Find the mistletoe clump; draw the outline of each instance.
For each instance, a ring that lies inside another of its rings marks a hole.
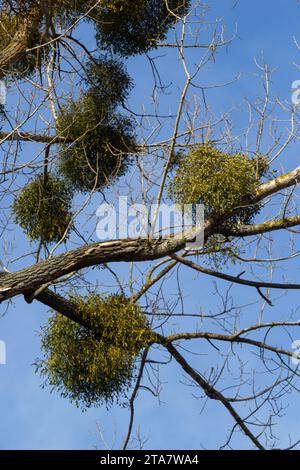
[[[228,154],[209,144],[202,144],[194,147],[189,154],[180,159],[174,177],[169,186],[169,194],[176,203],[183,204],[193,204],[200,203],[204,204],[206,215],[218,218],[226,215],[227,222],[236,222],[249,223],[254,216],[259,212],[260,208],[259,204],[251,204],[251,200],[254,195],[260,180],[269,169],[266,160],[261,156],[253,158],[241,153]]]
[[[85,82],[89,90],[89,94],[94,95],[98,102],[105,104],[106,111],[113,110],[119,105],[124,103],[133,85],[132,80],[121,62],[114,58],[105,55],[92,60],[85,65]]]
[[[174,25],[180,16],[186,12],[190,4],[190,0],[168,0],[168,2],[160,0],[137,0],[133,1],[125,0],[105,0],[99,9],[98,20],[96,24],[99,47],[111,49],[116,53],[126,56],[143,53],[156,46],[157,42],[164,39],[170,27]]]
[[[62,396],[74,402],[83,409],[93,405],[98,406],[104,403],[108,405],[120,401],[121,396],[125,397],[135,374],[135,362],[141,351],[151,340],[151,333],[148,322],[140,308],[123,295],[118,294],[103,296],[92,293],[85,297],[74,296],[70,299],[74,305],[79,319],[86,327],[79,324],[58,313],[51,317],[42,332],[42,349],[44,353],[44,359],[37,362],[37,368],[46,379],[46,383],[60,392]]]
[[[169,29],[187,12],[191,2],[190,0],[103,0],[97,3],[93,0],[46,0],[39,2],[32,0],[3,0],[0,15],[1,24],[0,33],[0,47],[8,45],[16,32],[20,29],[20,21],[24,20],[24,15],[28,15],[32,9],[42,7],[44,13],[40,19],[35,32],[31,38],[26,38],[28,50],[45,43],[49,40],[47,28],[51,27],[53,32],[56,26],[61,27],[61,21],[66,25],[73,24],[78,17],[83,16],[86,20],[94,23],[96,31],[96,39],[100,49],[126,56],[144,53],[157,46],[158,42],[165,38]],[[27,75],[41,66],[49,51],[48,45],[31,51],[16,64],[16,74]],[[43,38],[42,29],[47,37]]]
[[[39,240],[43,243],[57,242],[68,235],[72,227],[72,215],[71,211],[72,195],[69,185],[55,175],[49,173],[46,175],[38,175],[22,189],[15,199],[12,207],[15,217],[15,221],[20,225],[31,240]]]
[[[126,173],[131,160],[129,155],[135,150],[134,126],[131,119],[122,115],[117,111],[117,107],[123,103],[132,84],[129,76],[118,61],[104,57],[94,61],[86,67],[86,79],[87,89],[77,101],[72,101],[62,109],[56,123],[57,132],[65,138],[67,143],[63,145],[59,160],[59,171],[68,179],[75,189],[85,192],[93,190],[101,190]]]
[[[59,159],[59,171],[72,184],[74,188],[83,192],[94,190],[100,190],[109,185],[115,180],[126,173],[130,162],[130,154],[133,150],[135,145],[132,120],[115,112],[108,116],[103,108],[103,103],[99,102],[93,94],[85,94],[79,101],[70,103],[70,105],[62,109],[57,124],[57,132],[73,143],[63,145]]]

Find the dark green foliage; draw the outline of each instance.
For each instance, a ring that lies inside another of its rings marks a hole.
[[[249,223],[253,216],[258,213],[260,206],[256,204],[251,204],[251,199],[254,194],[261,178],[268,170],[267,164],[263,157],[255,158],[250,158],[246,155],[239,153],[232,154],[226,153],[209,144],[195,146],[190,152],[179,161],[177,170],[174,177],[169,186],[169,194],[176,203],[183,204],[204,203],[206,216],[221,217],[228,214],[227,221],[231,222],[238,221],[245,223]]]
[[[103,109],[103,102],[99,101],[94,94],[85,94],[77,102],[73,102],[61,111],[57,125],[57,132],[74,143],[64,145],[59,156],[59,171],[67,178],[74,188],[81,191],[100,190],[112,183],[115,179],[125,174],[130,162],[128,153],[133,151],[135,143],[133,125],[131,120],[113,112],[107,116],[107,109]]]
[[[176,15],[181,15],[185,13],[189,7],[190,1],[186,0],[168,0],[169,9],[176,14],[173,14],[167,9],[165,0],[137,0],[133,1],[125,0],[104,0],[103,7],[101,6],[96,25],[97,31],[97,38],[99,46],[120,54],[126,56],[143,53],[156,46],[157,41],[164,39],[169,29],[176,21]]]
[[[115,399],[118,403],[121,397],[126,396],[126,392],[130,386],[134,375],[134,364],[141,351],[151,340],[151,332],[146,318],[139,307],[133,304],[123,295],[117,295],[101,296],[93,293],[84,298],[77,296],[70,299],[76,307],[78,317],[89,324],[90,328],[84,327],[57,313],[49,319],[48,324],[42,331],[42,348],[44,355],[44,359],[37,362],[37,368],[46,379],[46,383],[60,392],[62,396],[67,398],[84,409],[93,405],[98,406],[104,403],[109,406]]]
[[[90,7],[96,3],[94,0],[44,0],[44,4],[47,5],[48,9],[56,9],[56,11],[60,9],[67,9],[79,13],[84,13]],[[3,5],[3,9],[7,9],[19,13],[25,11],[34,6],[38,3],[37,0],[2,0]]]
[[[96,31],[96,38],[100,49],[106,50],[126,56],[143,53],[157,46],[157,42],[164,39],[168,31],[176,22],[179,16],[187,12],[190,5],[190,0],[147,0],[104,0],[97,6],[93,0],[45,0],[43,4],[52,20],[54,25],[62,21],[67,25],[80,16],[91,10],[86,19],[95,23]],[[10,43],[12,38],[19,28],[20,22],[29,12],[31,8],[36,6],[37,2],[33,0],[5,0],[0,8],[0,50]],[[9,71],[16,77],[22,77],[27,76],[39,69],[48,57],[50,46],[44,46],[31,51],[24,56],[14,65],[14,69]],[[47,42],[49,38],[45,37],[42,32],[45,26],[45,15],[42,15],[39,27],[31,37],[27,39],[27,48],[30,49]]]
[[[117,106],[123,103],[131,87],[131,80],[119,61],[106,57],[102,57],[88,64],[86,68],[86,76],[85,81],[88,86],[86,92],[82,94],[78,101],[72,102],[61,110],[58,120],[56,124],[58,133],[66,138],[69,143],[63,145],[59,159],[59,171],[68,179],[75,189],[82,191],[100,190],[107,186],[120,176],[124,175],[130,163],[130,158],[128,154],[134,150],[135,144],[133,122],[128,118],[123,116],[116,111]]]
[[[96,6],[88,15],[89,20],[95,22],[97,33],[97,39],[99,48],[109,50],[124,56],[129,56],[146,52],[152,48],[156,47],[157,42],[164,39],[168,31],[177,21],[177,16],[183,15],[187,10],[190,4],[190,0],[168,0],[169,11],[164,0],[103,0],[100,5]],[[96,3],[91,0],[55,0],[53,3],[58,15],[64,14],[66,18],[72,14],[77,16],[86,12]]]
[[[86,75],[85,77],[85,81],[88,87],[90,95],[94,95],[98,102],[105,106],[108,112],[109,108],[114,109],[119,105],[124,103],[132,86],[132,82],[122,63],[118,60],[105,56],[92,60],[85,68]]]
[[[71,228],[71,221],[72,215],[71,211],[72,193],[69,186],[64,181],[52,174],[48,174],[46,180],[44,175],[39,175],[23,188],[15,199],[12,208],[15,217],[15,221],[19,224],[31,240],[39,240],[44,243],[51,242],[58,242],[63,236],[66,230],[68,235]]]

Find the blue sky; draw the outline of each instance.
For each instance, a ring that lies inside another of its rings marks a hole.
[[[38,332],[48,315],[47,309],[36,303],[28,305],[19,297],[9,307],[9,311],[1,318],[0,339],[5,341],[7,346],[7,364],[0,366],[0,449],[80,449],[105,448],[97,428],[98,424],[109,447],[119,447],[125,434],[128,421],[128,410],[114,407],[109,410],[102,408],[92,409],[84,413],[54,392],[51,394],[48,388],[41,389],[41,380],[34,372],[32,364],[40,354]],[[237,37],[229,47],[217,55],[215,64],[208,67],[200,78],[204,85],[230,81],[241,71],[241,79],[232,86],[208,91],[206,97],[218,114],[242,103],[245,97],[255,99],[259,93],[254,56],[259,61],[263,54],[270,67],[278,69],[272,78],[273,92],[285,100],[290,100],[292,82],[300,78],[300,72],[294,64],[300,63],[300,54],[293,41],[293,36],[300,41],[299,24],[300,6],[295,0],[253,1],[209,1],[211,18],[222,17],[229,33],[234,31],[237,24]],[[142,435],[148,439],[144,448],[161,449],[177,449],[218,448],[224,441],[231,419],[221,405],[209,402],[202,412],[203,402],[192,397],[197,391],[184,385],[184,375],[175,363],[161,369],[161,379],[164,385],[159,402],[144,390],[139,396],[136,406],[136,430],[140,425]],[[211,294],[212,284],[210,280],[185,270],[183,285],[186,295],[186,308],[192,312],[202,306],[203,310],[215,310],[220,300]],[[128,67],[135,81],[135,87],[130,102],[132,109],[139,110],[140,103],[148,97],[151,81],[148,63],[141,57],[129,60]],[[165,79],[174,82],[174,95],[165,98],[165,108],[176,109],[176,85],[181,77],[176,56],[165,52],[160,61],[160,70]],[[279,318],[283,311],[289,311],[298,307],[298,293],[292,293],[277,300],[275,310],[266,309],[267,318]],[[299,405],[284,417],[277,431],[279,435],[296,434],[300,417]],[[188,349],[194,348],[202,354],[194,360],[195,367],[200,359],[208,368],[214,353],[207,343],[196,343]],[[297,164],[299,152],[297,143],[286,153],[284,165],[287,169]],[[245,289],[233,288],[236,298],[241,303],[257,299],[256,294]],[[238,130],[244,127],[244,115],[234,110],[234,124]],[[11,241],[17,248],[17,243],[24,243],[24,238],[18,229],[11,232]],[[297,259],[291,265],[288,277],[297,282],[298,263]],[[249,442],[237,435],[235,442],[240,448],[249,448]],[[9,90],[7,109],[15,103],[15,93]],[[168,285],[170,296],[174,295],[176,290],[171,280]],[[281,250],[285,239],[278,237],[276,249]],[[196,49],[189,58],[192,63],[198,60]],[[127,266],[119,266],[120,273],[126,278]],[[255,315],[255,305],[247,310],[247,315]],[[78,33],[82,36],[89,33],[84,26]],[[27,144],[25,152],[33,152],[35,147]],[[25,266],[26,259],[19,263],[19,267]],[[106,277],[103,282],[109,284],[112,280]],[[226,286],[220,282],[220,289],[225,290]],[[256,361],[249,352],[249,361]],[[186,323],[183,329],[188,329],[190,324]],[[299,400],[296,395],[292,400]]]

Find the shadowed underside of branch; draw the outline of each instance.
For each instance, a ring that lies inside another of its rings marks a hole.
[[[7,47],[0,51],[0,79],[4,77],[7,73],[14,65],[19,60],[26,55],[29,42],[29,38],[37,31],[39,24],[43,16],[43,12],[39,1],[35,4],[24,18],[18,30]]]

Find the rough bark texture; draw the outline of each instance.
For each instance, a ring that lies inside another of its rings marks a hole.
[[[283,189],[287,188],[296,184],[300,181],[300,165],[290,172],[282,175],[278,177],[259,186],[256,196],[254,199],[255,202],[261,200],[282,190]]]
[[[33,6],[26,16],[24,16],[21,26],[12,39],[12,40],[8,46],[0,52],[0,79],[4,77],[8,72],[13,65],[25,55],[29,44],[29,40],[34,32],[38,29],[39,24],[42,18],[43,14],[40,4],[37,1],[35,6]]]
[[[75,306],[70,299],[66,299],[54,292],[48,289],[46,289],[36,296],[36,300],[51,308],[53,310],[60,313],[79,324],[88,328],[90,327],[87,322],[84,322],[81,317],[77,314]],[[26,302],[29,298],[29,303],[31,303],[31,298],[25,295]]]

